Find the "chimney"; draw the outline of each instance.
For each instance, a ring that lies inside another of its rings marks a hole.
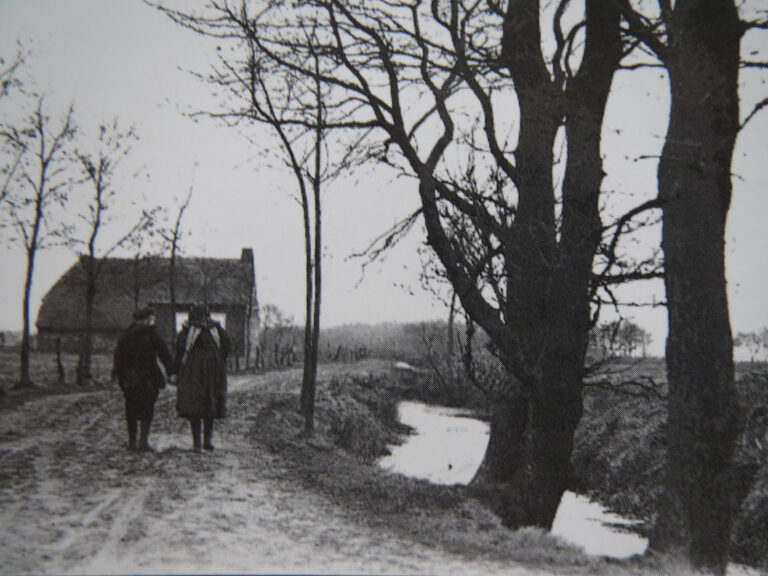
[[[243,248],[242,250],[240,262],[244,264],[250,264],[253,268],[254,262],[254,256],[252,248]]]

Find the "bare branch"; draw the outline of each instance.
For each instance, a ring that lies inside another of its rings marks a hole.
[[[659,25],[654,25],[650,23],[633,8],[629,0],[617,0],[623,15],[629,25],[629,33],[640,40],[653,51],[656,56],[664,63],[667,59],[667,46],[662,42],[657,34]],[[664,15],[664,21],[669,22],[668,18],[671,13],[671,9],[668,0],[663,0],[665,6],[661,9]]]
[[[756,104],[741,124],[739,130],[743,130],[750,120],[764,108],[768,105],[768,96]]]

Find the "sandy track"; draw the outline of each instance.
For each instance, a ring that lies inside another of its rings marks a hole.
[[[254,416],[239,412],[237,401],[230,403],[230,416],[217,431],[216,453],[192,453],[186,427],[173,413],[173,390],[164,390],[159,401],[151,441],[159,451],[152,454],[137,454],[126,451],[121,395],[113,391],[43,397],[2,413],[0,425],[0,524],[3,528],[0,544],[0,573],[166,573],[191,572],[308,573],[533,573],[511,563],[487,562],[452,554],[443,548],[403,540],[384,525],[378,525],[289,480],[280,458],[248,442],[246,432]],[[238,379],[232,387],[240,393],[256,394],[248,380]]]

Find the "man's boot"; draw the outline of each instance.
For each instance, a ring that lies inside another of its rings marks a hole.
[[[151,421],[147,420],[140,420],[140,426],[139,451],[153,451],[149,445],[148,440],[149,432]]]
[[[212,418],[205,418],[204,421],[204,433],[203,448],[206,450],[213,451],[214,447],[212,443],[213,429],[213,422],[214,422]]]
[[[197,419],[190,419],[190,423],[193,441],[193,450],[200,451],[201,447],[201,421],[198,417]]]
[[[128,431],[129,443],[128,448],[132,451],[137,449],[137,420],[127,420],[127,427]]]

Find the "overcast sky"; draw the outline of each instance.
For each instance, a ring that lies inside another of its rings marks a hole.
[[[194,195],[185,222],[189,236],[184,245],[185,254],[238,258],[242,247],[253,247],[260,302],[275,304],[302,323],[304,291],[303,246],[300,208],[292,197],[293,181],[278,165],[268,166],[263,152],[271,145],[268,136],[250,132],[259,142],[252,145],[240,134],[208,120],[195,121],[184,113],[217,107],[209,88],[193,77],[188,70],[206,71],[213,57],[216,45],[181,28],[139,0],[0,0],[0,56],[12,56],[19,40],[30,53],[22,78],[37,91],[47,95],[46,104],[54,116],[73,101],[77,120],[85,135],[99,123],[118,117],[122,125],[135,125],[140,138],[118,182],[123,197],[148,198],[153,203],[173,206],[192,186]],[[425,240],[417,230],[383,262],[370,267],[361,283],[360,262],[346,258],[367,245],[371,239],[417,207],[417,190],[413,181],[394,180],[382,170],[369,169],[324,190],[325,262],[322,325],[358,322],[406,321],[445,317],[445,309],[419,287],[417,248]],[[768,236],[764,229],[768,169],[768,112],[755,119],[741,134],[734,162],[735,190],[728,225],[728,272],[734,332],[768,326]],[[655,160],[638,160],[638,156],[659,154],[668,104],[662,71],[639,74],[622,73],[616,82],[606,122],[606,189],[617,189],[634,203],[655,196]],[[24,261],[18,246],[0,250],[0,329],[20,328]],[[54,250],[40,253],[32,298],[34,319],[42,296],[76,258],[70,251]],[[664,310],[629,310],[626,314],[654,333],[656,353],[662,351],[665,328]],[[744,110],[768,93],[764,76],[745,79]],[[17,95],[0,102],[0,118],[13,119],[19,99]],[[749,39],[749,50],[762,50],[766,60],[768,35],[758,40]],[[640,298],[654,298],[649,289],[638,286],[627,289]],[[138,166],[144,169],[139,178],[129,178]],[[119,234],[120,223],[114,224],[111,234]],[[656,285],[655,296],[664,297]]]

